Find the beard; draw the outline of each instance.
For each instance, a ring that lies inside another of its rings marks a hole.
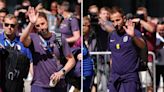
[[[41,29],[38,33],[43,36],[47,35],[48,33],[48,29]]]
[[[123,30],[123,26],[120,26],[116,25],[115,28],[118,34],[121,35],[125,33],[124,28]]]

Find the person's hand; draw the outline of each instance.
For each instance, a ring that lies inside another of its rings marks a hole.
[[[50,80],[54,80],[58,82],[59,80],[60,82],[60,79],[64,77],[64,73],[62,71],[58,71],[58,72],[53,73],[50,78]]]
[[[82,59],[82,53],[81,53],[77,55],[77,59],[81,61]]]
[[[26,13],[28,11],[25,9],[21,9],[17,11],[20,13],[21,11],[22,13]]]
[[[43,7],[42,3],[39,3],[35,8],[36,11],[39,11],[43,9]]]
[[[128,21],[124,24],[127,26],[123,26],[123,27],[125,31],[129,36],[134,37],[135,35],[134,30],[135,24],[131,21],[133,20],[126,20]]]
[[[101,19],[100,18],[98,23],[101,25],[105,25],[105,21]]]
[[[39,15],[39,13],[36,13],[34,7],[29,7],[28,9],[28,13],[29,19],[31,23],[35,23]]]

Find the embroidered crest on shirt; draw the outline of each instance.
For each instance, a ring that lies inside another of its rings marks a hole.
[[[127,42],[128,40],[128,36],[124,36],[123,41],[123,42]]]

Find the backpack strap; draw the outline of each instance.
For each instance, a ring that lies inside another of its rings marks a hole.
[[[67,60],[66,59],[63,52],[62,38],[62,33],[59,32],[58,34],[57,32],[54,42],[56,45],[59,51],[60,57],[59,56],[60,62],[63,66],[65,65]]]

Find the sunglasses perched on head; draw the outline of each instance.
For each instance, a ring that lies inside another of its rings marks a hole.
[[[4,26],[7,27],[10,25],[10,27],[14,28],[16,25],[17,24],[12,24],[4,23]]]

